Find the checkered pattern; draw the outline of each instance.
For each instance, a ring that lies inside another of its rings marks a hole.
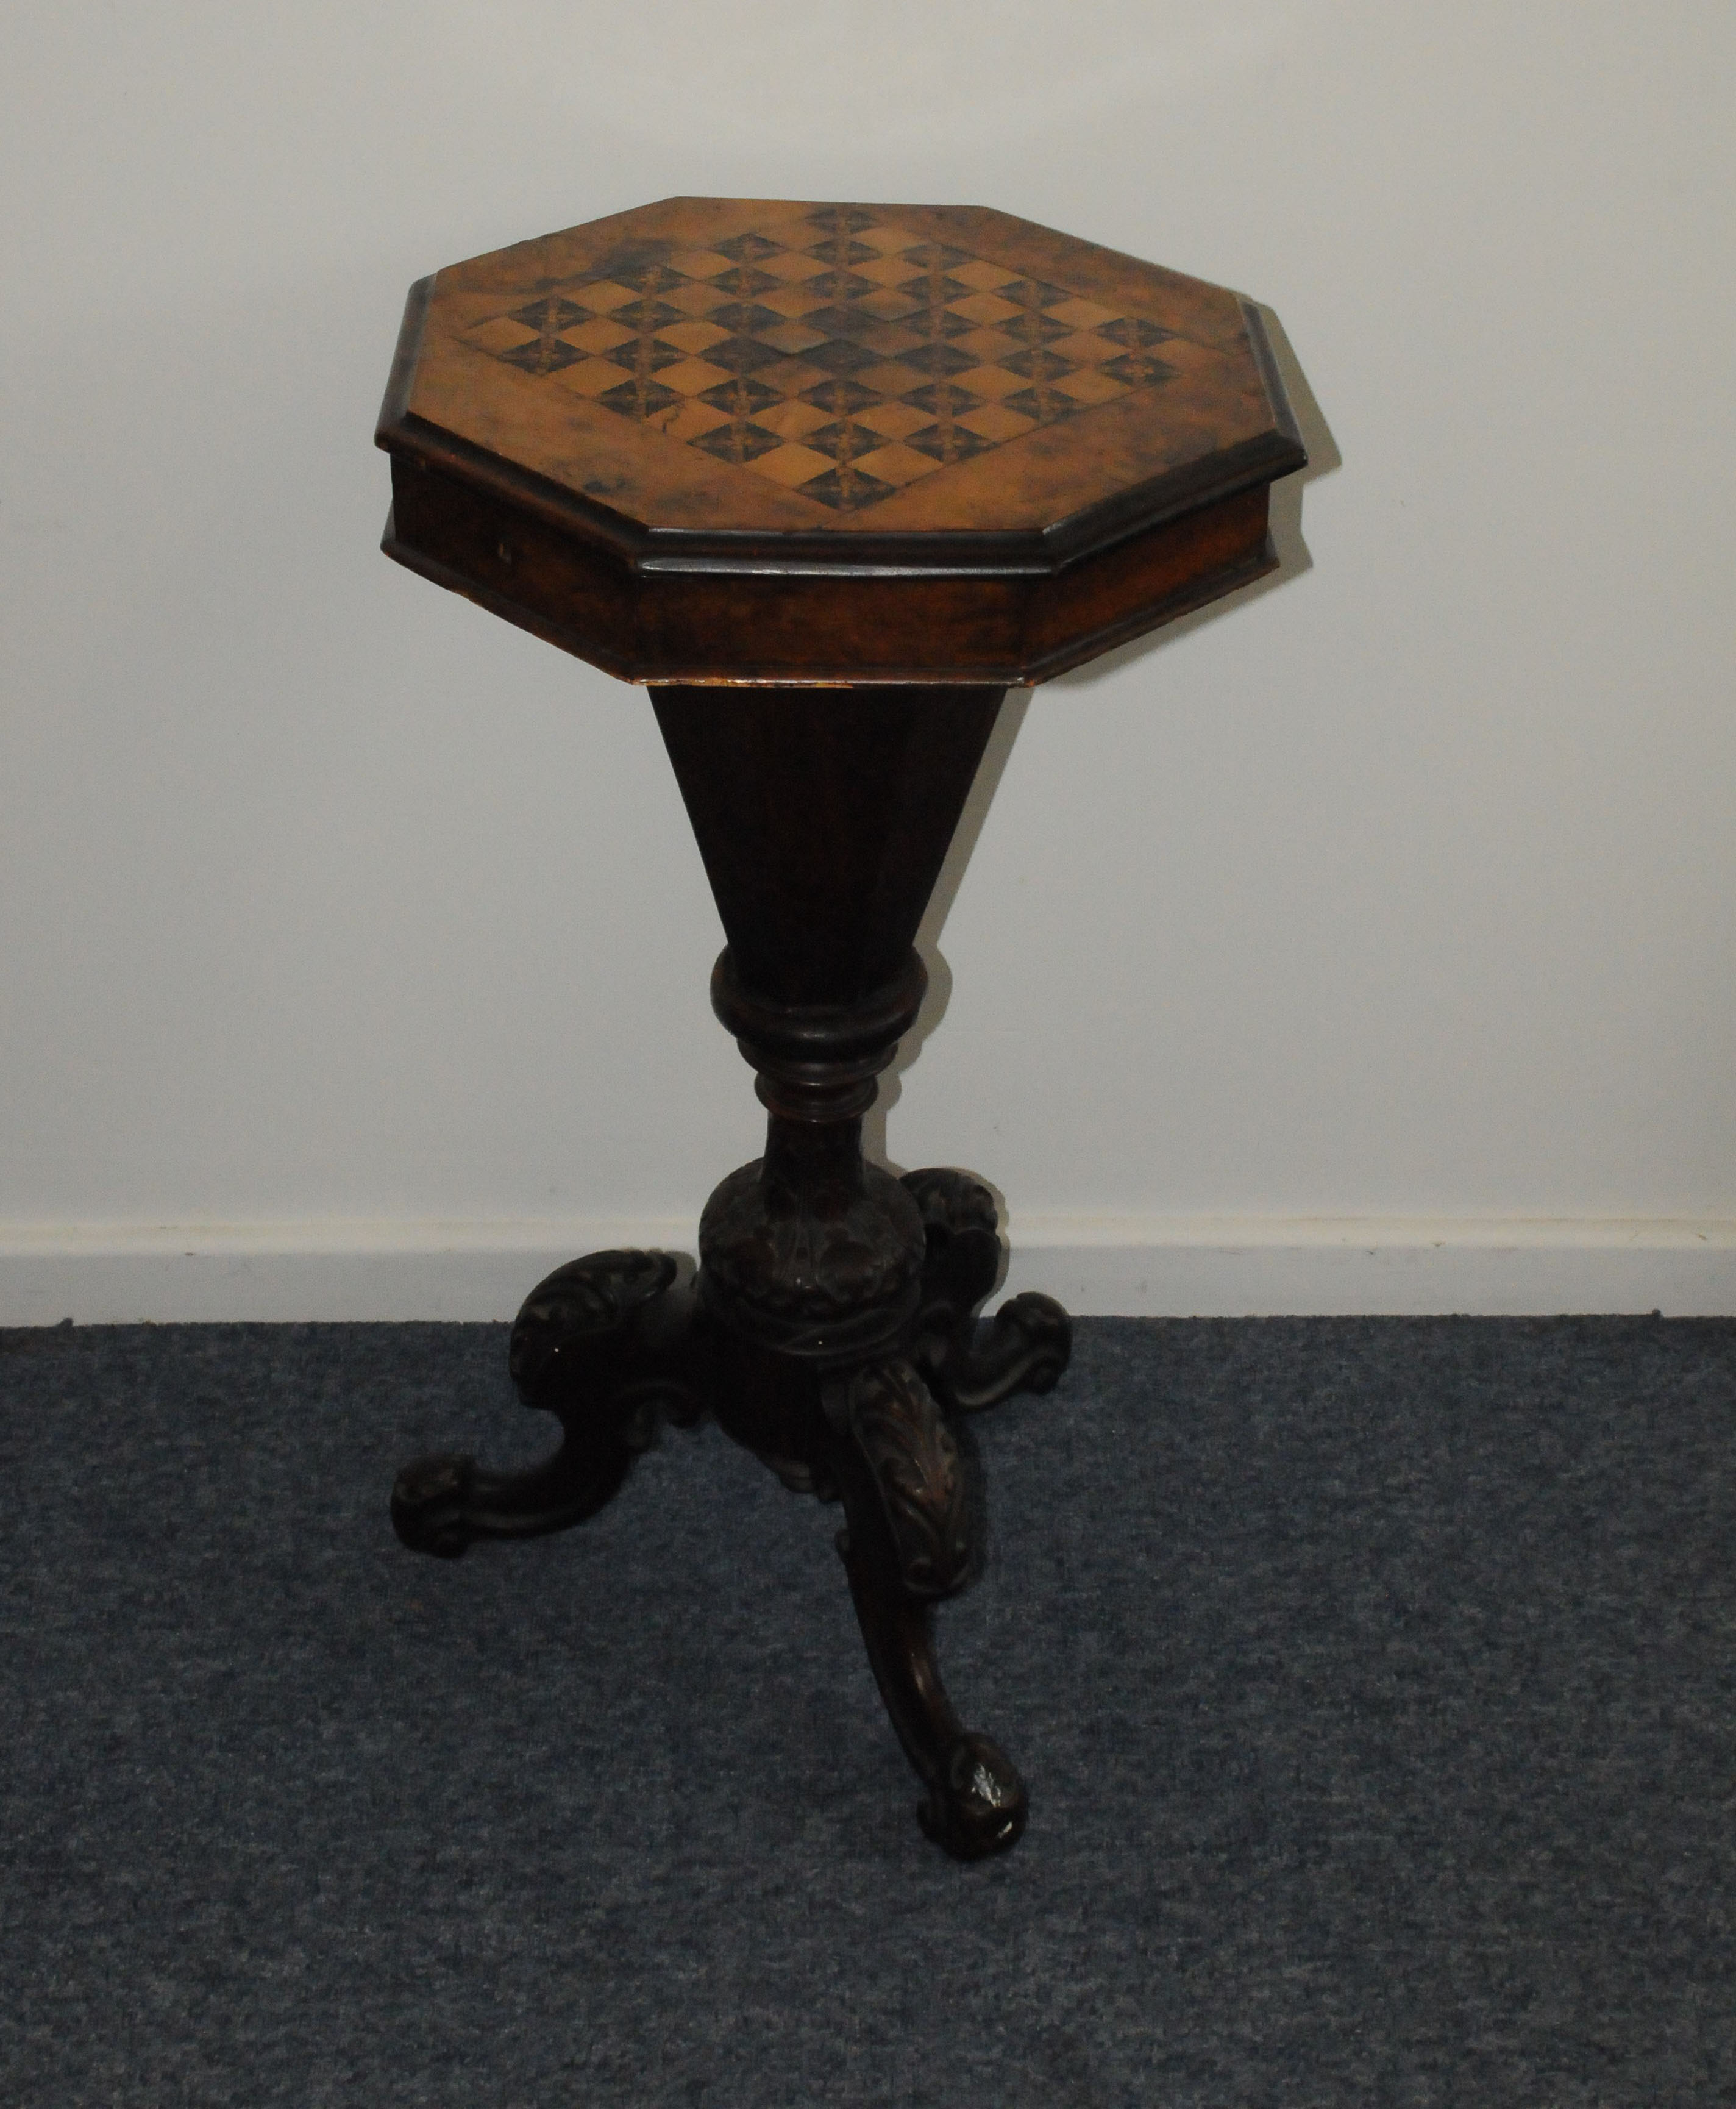
[[[745,232],[701,251],[649,242],[615,252],[573,278],[539,284],[467,332],[470,343],[510,364],[839,511],[860,511],[937,470],[1172,376],[1154,349],[1175,333],[972,254],[913,235],[860,208],[824,208],[778,236]]]

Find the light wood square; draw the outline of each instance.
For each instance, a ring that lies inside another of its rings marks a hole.
[[[715,251],[702,249],[683,252],[670,257],[669,267],[688,278],[703,279],[714,277],[733,267],[729,259]]]
[[[1045,347],[1048,351],[1081,366],[1096,365],[1123,355],[1123,348],[1091,332],[1081,331],[1067,336],[1052,341]]]
[[[674,438],[685,441],[696,440],[719,426],[730,422],[728,413],[703,402],[692,399],[666,416],[652,419],[652,427]]]
[[[698,318],[727,303],[730,296],[712,284],[698,283],[685,285],[656,296],[666,305],[678,309],[692,316]]]
[[[701,355],[710,345],[728,338],[731,332],[717,325],[697,320],[671,325],[656,332],[659,341],[691,355]],[[630,333],[606,320],[588,327],[617,329],[617,341],[626,338]],[[602,350],[611,348],[606,344],[586,347]],[[578,333],[573,333],[572,341],[584,341]]]
[[[1045,310],[1046,314],[1053,319],[1070,325],[1076,330],[1093,330],[1106,323],[1120,318],[1116,313],[1082,298],[1074,298]]]
[[[853,466],[898,488],[934,471],[940,465],[932,458],[896,441],[859,457]]]
[[[934,422],[931,413],[904,402],[891,401],[871,406],[857,414],[857,422],[889,439],[901,439]]]
[[[905,229],[891,225],[884,225],[859,231],[851,237],[863,246],[877,249],[889,255],[916,245],[918,238]]]
[[[796,440],[832,420],[832,412],[799,400],[790,400],[770,405],[754,413],[754,422],[787,440]]]
[[[501,317],[483,323],[465,333],[467,342],[498,355],[538,341],[539,332],[509,317]]]
[[[828,456],[799,444],[789,444],[764,454],[746,465],[771,480],[792,488],[833,468],[835,464]]]
[[[993,326],[1017,316],[1021,311],[1017,305],[990,292],[980,292],[949,304],[950,312],[985,327]]]
[[[826,296],[799,285],[755,296],[756,304],[768,308],[791,319],[797,319],[818,309],[832,305]]]
[[[901,396],[926,385],[930,377],[916,368],[895,361],[868,368],[849,376],[851,379],[886,396]]]
[[[950,270],[947,275],[978,291],[991,292],[999,287],[1015,281],[1021,274],[982,260],[972,260]]]
[[[886,322],[898,321],[922,312],[922,303],[904,292],[889,288],[877,293],[864,296],[852,304],[854,309]]]
[[[873,261],[853,267],[859,276],[872,280],[886,287],[893,287],[923,275],[923,268],[902,256],[887,255]]]
[[[1126,385],[1100,370],[1087,368],[1061,377],[1053,384],[1057,391],[1082,404],[1096,404],[1130,391]]]
[[[556,383],[587,397],[597,397],[609,389],[634,381],[633,373],[620,364],[602,358],[593,358],[561,369],[550,377]]]
[[[999,363],[1026,348],[1020,340],[999,330],[981,327],[949,341],[956,349],[986,364]]]
[[[575,296],[580,304],[597,313],[607,313],[643,297],[641,293],[611,281],[602,281],[575,288]]]
[[[989,403],[976,409],[962,413],[955,422],[985,439],[999,443],[1035,428],[1035,421],[1006,408],[999,403]]]
[[[952,377],[959,387],[974,395],[994,400],[1015,393],[1030,386],[1027,380],[996,364],[965,370]]]
[[[730,381],[730,372],[697,358],[691,358],[658,370],[655,377],[656,382],[681,395],[693,396]]]
[[[751,268],[793,283],[818,276],[832,268],[823,260],[798,252],[791,251],[756,261]]]

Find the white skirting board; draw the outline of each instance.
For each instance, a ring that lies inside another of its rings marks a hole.
[[[1013,1217],[1004,1294],[1041,1288],[1080,1316],[1532,1315],[1662,1312],[1665,1316],[1736,1315],[1736,1220],[1181,1217],[1035,1215]],[[270,1226],[0,1227],[0,1325],[77,1323],[510,1319],[530,1288],[566,1258],[615,1245],[693,1249],[692,1221],[593,1219],[508,1223],[304,1222]]]

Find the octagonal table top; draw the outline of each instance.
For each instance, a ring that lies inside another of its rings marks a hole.
[[[414,292],[379,436],[393,451],[458,451],[483,472],[490,461],[560,495],[626,543],[800,539],[845,554],[852,539],[984,537],[1088,547],[1176,510],[1289,472],[1304,459],[1256,311],[1233,292],[986,208],[683,198],[666,201],[531,240],[440,270]]]

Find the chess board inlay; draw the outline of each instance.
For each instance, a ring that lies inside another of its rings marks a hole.
[[[525,373],[841,512],[857,512],[935,472],[1117,398],[1163,385],[1175,373],[1157,350],[1178,333],[976,254],[913,233],[865,208],[827,206],[774,233],[746,231],[699,249],[667,240],[641,240],[601,257],[577,275],[524,286],[463,332],[464,341]]]

